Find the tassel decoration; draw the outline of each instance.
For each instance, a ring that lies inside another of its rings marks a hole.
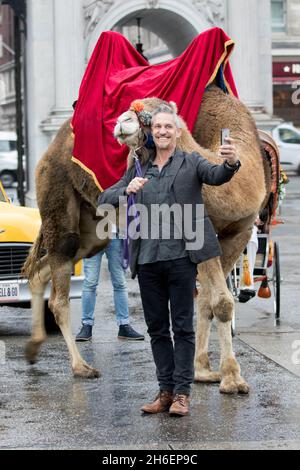
[[[274,253],[274,247],[272,239],[269,244],[269,249],[267,265],[268,268],[272,266],[273,259]]]
[[[268,284],[268,280],[266,276],[265,278],[262,282],[260,287],[258,291],[258,297],[265,298],[270,298],[271,296],[271,291]]]
[[[245,254],[243,258],[243,284],[246,286],[250,286],[251,284],[251,278],[249,268],[249,263],[248,256]]]

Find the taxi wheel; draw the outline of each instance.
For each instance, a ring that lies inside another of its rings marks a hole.
[[[45,301],[45,328],[47,333],[50,334],[55,334],[60,333],[60,329],[56,322],[53,314],[49,308],[48,305],[48,301]]]

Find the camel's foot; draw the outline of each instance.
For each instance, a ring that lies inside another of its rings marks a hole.
[[[195,372],[194,382],[209,383],[217,383],[221,382],[221,374],[218,372],[211,371],[206,369],[205,369]]]
[[[31,339],[31,340],[28,341],[25,347],[25,354],[27,361],[31,364],[32,364],[36,363],[37,359],[37,356],[41,345],[44,341],[45,340],[35,341]]]
[[[74,377],[91,378],[96,378],[100,377],[101,374],[100,371],[84,363],[73,367],[73,373]]]
[[[221,393],[228,394],[234,394],[238,393],[243,394],[248,394],[249,392],[249,387],[245,380],[240,376],[227,376],[222,379],[219,389]]]
[[[238,393],[245,394],[249,393],[249,387],[245,380],[241,377],[240,372],[240,367],[238,363],[234,357],[229,357],[222,363],[221,368],[222,380],[219,389],[221,393],[232,394]]]

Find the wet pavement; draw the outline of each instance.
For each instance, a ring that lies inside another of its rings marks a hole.
[[[161,449],[300,449],[300,321],[299,310],[300,252],[298,228],[300,220],[299,198],[300,194],[300,178],[293,177],[288,189],[290,194],[281,211],[286,224],[275,229],[272,236],[280,245],[283,282],[282,287],[282,321],[279,328],[273,325],[272,299],[266,300],[256,298],[246,304],[237,304],[237,334],[234,340],[234,348],[244,376],[251,388],[249,396],[228,396],[220,394],[217,385],[193,385],[190,417],[172,418],[166,414],[142,416],[139,410],[144,403],[155,396],[157,387],[148,336],[144,342],[128,342],[118,340],[113,308],[112,292],[106,268],[103,273],[97,303],[93,342],[79,344],[80,351],[87,362],[99,368],[103,376],[94,380],[74,379],[71,373],[66,345],[60,335],[50,336],[42,348],[37,365],[29,366],[24,359],[24,346],[30,332],[30,310],[1,308],[0,339],[6,350],[6,360],[0,366],[0,449]],[[131,323],[138,331],[145,332],[137,282],[128,278]],[[80,301],[72,301],[72,327],[75,335],[79,328],[81,311]],[[214,328],[210,345],[212,365],[218,368],[219,348]]]
[[[244,376],[251,386],[250,396],[226,396],[219,393],[217,385],[193,385],[191,416],[181,419],[171,418],[166,414],[151,416],[142,416],[139,411],[140,406],[156,394],[155,372],[152,361],[149,342],[123,342],[116,339],[116,327],[111,313],[101,313],[102,321],[98,321],[93,342],[79,345],[83,357],[101,370],[102,376],[95,380],[74,379],[70,373],[66,348],[60,336],[51,336],[43,348],[36,366],[27,366],[23,353],[26,330],[19,324],[14,326],[14,336],[6,337],[7,361],[1,368],[0,448],[75,448],[79,449],[118,448],[168,449],[195,448],[228,448],[236,446],[240,448],[257,447],[299,447],[300,433],[299,378],[264,357],[235,338],[235,351],[242,368]],[[218,345],[215,339],[211,344],[212,362],[217,368],[218,360]],[[143,326],[141,315],[137,312],[133,316],[134,325],[141,330]]]

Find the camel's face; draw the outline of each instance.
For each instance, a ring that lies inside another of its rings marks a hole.
[[[136,113],[133,111],[129,110],[119,116],[116,125],[114,129],[114,136],[120,144],[125,144],[130,147],[138,147],[142,138],[142,131]]]

